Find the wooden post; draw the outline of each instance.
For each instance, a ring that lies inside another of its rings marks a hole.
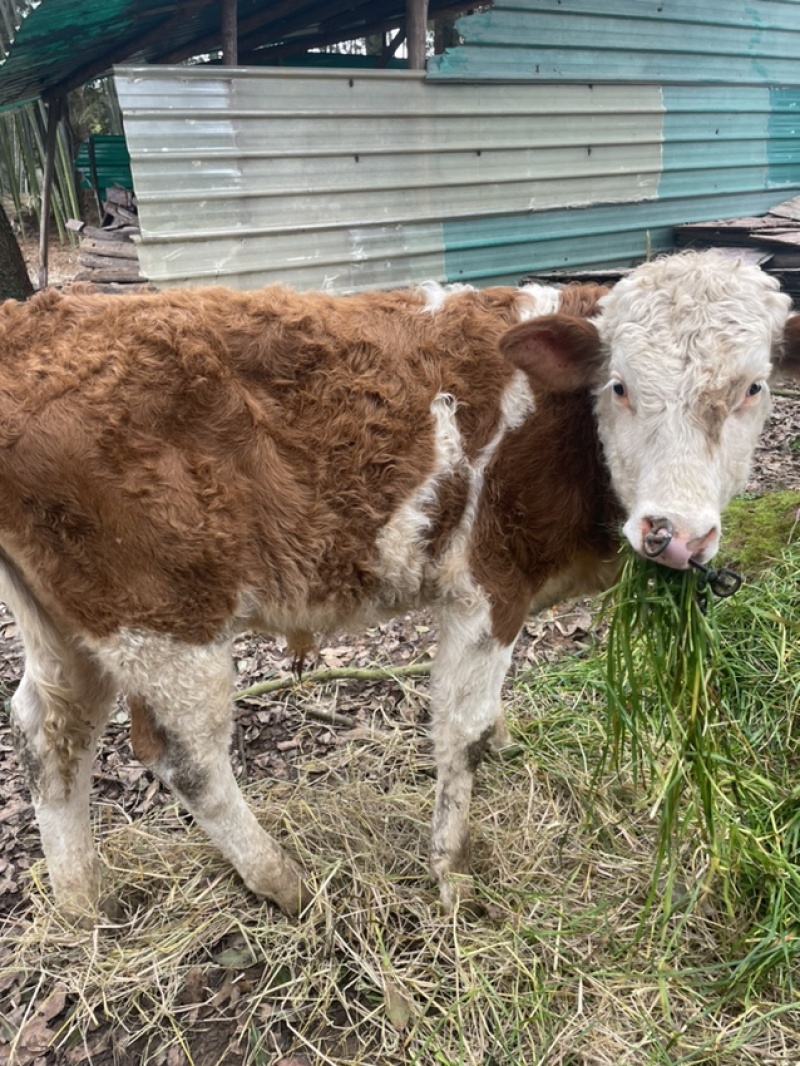
[[[406,33],[408,57],[407,62],[409,69],[420,70],[425,70],[426,46],[426,36],[428,5],[428,0],[406,0]]]
[[[48,279],[49,246],[48,237],[49,219],[57,142],[57,132],[63,106],[63,96],[58,95],[50,98],[47,102],[47,125],[44,169],[40,210],[39,265],[38,287],[40,291],[47,287]]]
[[[100,189],[97,169],[95,144],[93,135],[89,135],[87,142],[91,183],[100,226],[103,224],[103,210],[100,195]]]
[[[227,66],[236,66],[238,62],[238,37],[237,14],[237,0],[222,0],[221,7],[221,27],[223,64]]]

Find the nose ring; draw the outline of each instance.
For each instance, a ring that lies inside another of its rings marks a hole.
[[[652,529],[643,537],[643,545],[644,553],[650,558],[655,558],[665,551],[674,535],[674,527],[668,518],[661,518],[649,519]]]

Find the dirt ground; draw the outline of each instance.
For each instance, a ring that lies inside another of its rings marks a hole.
[[[239,777],[252,781],[260,777],[292,781],[297,756],[325,758],[332,749],[342,746],[378,711],[388,720],[411,713],[423,721],[427,714],[423,699],[415,705],[397,683],[353,681],[339,688],[333,720],[300,718],[289,695],[253,700],[238,707],[231,754]],[[0,712],[0,930],[25,921],[31,907],[26,872],[42,852],[31,806],[12,752],[7,703],[22,675],[22,655],[15,622],[0,604],[0,694],[6,706]],[[135,820],[155,806],[172,801],[158,781],[133,758],[128,737],[127,714],[121,705],[109,724],[95,766],[93,801],[113,809],[113,818]],[[397,666],[422,660],[435,651],[436,633],[431,621],[426,615],[410,615],[360,634],[329,637],[318,650],[316,666],[367,666],[386,660]],[[758,449],[748,492],[760,493],[777,488],[800,488],[800,388],[778,380],[777,387],[794,391],[795,397],[776,395],[773,414]],[[529,622],[515,651],[514,669],[558,657],[586,640],[593,626],[588,604],[567,605]],[[242,637],[235,645],[235,662],[240,687],[290,675],[292,664],[280,642]],[[69,279],[76,266],[77,250],[55,245],[51,250],[51,280],[56,284]],[[36,1066],[54,1066],[67,1061],[46,1053],[28,1058]],[[0,1003],[14,1001],[14,978],[0,985]],[[3,1027],[0,1008],[0,1064],[11,1033]],[[36,246],[29,241],[23,249],[33,272],[36,262]],[[99,1049],[92,1062],[112,1062]],[[13,1026],[13,1010],[5,1024]]]

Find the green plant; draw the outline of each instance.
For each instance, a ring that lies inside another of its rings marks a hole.
[[[800,662],[794,649],[800,624],[799,551],[789,545],[759,578],[726,603],[703,605],[696,573],[678,574],[631,556],[614,593],[607,652],[608,738],[615,766],[627,765],[635,786],[645,787],[657,831],[649,904],[658,899],[664,919],[663,937],[675,936],[675,914],[686,910],[687,896],[694,905],[710,898],[732,920],[745,913],[752,919],[718,976],[721,984],[775,980],[779,973],[793,988],[800,957],[800,742],[797,700],[800,689]],[[680,870],[691,848],[697,877],[689,889]]]

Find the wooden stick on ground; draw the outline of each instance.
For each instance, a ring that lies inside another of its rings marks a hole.
[[[235,693],[234,699],[239,700],[299,686],[325,683],[336,680],[388,680],[398,678],[427,676],[430,672],[432,663],[415,663],[397,667],[369,668],[342,667],[317,670],[305,675],[301,678],[291,677],[280,678],[258,683]]]

